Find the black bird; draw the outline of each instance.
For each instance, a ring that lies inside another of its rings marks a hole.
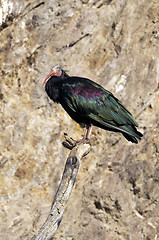
[[[85,136],[84,134],[83,140],[91,138],[90,137],[93,125],[99,127],[103,129],[112,131],[117,132],[121,132],[126,139],[134,143],[138,143],[137,139],[141,140],[142,134],[135,129],[138,125],[134,119],[132,115],[112,93],[106,90],[98,84],[86,78],[78,77],[75,76],[71,77],[59,66],[52,67],[52,72],[46,78],[43,83],[43,87],[45,84],[45,89],[50,99],[57,103],[60,103],[65,110],[70,116],[75,121],[80,124],[84,124],[86,127]]]

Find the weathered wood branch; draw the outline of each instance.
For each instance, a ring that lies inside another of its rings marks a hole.
[[[58,189],[49,214],[45,222],[37,234],[32,237],[31,240],[46,240],[51,239],[54,235],[59,226],[62,219],[65,208],[73,187],[78,171],[80,163],[80,159],[87,154],[90,150],[90,145],[88,144],[83,144],[83,143],[79,145],[73,148],[73,149],[70,153],[67,159],[61,182]]]

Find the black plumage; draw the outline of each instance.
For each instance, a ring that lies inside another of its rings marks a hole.
[[[70,77],[66,72],[62,70],[60,66],[55,66],[52,70],[51,74],[47,76],[43,84],[45,84],[45,89],[50,99],[51,99],[55,102],[60,103],[73,120],[74,119],[77,123],[86,125],[86,131],[85,138],[89,137],[89,130],[92,125],[108,130],[117,132],[121,132],[126,139],[132,142],[137,143],[137,139],[141,139],[142,135],[136,128],[138,125],[131,114],[113,94],[106,90],[98,84],[86,78],[76,77]]]

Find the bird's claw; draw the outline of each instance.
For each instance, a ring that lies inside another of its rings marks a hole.
[[[89,143],[89,139],[85,138],[79,139],[81,140],[75,141],[73,138],[69,137],[68,137],[67,133],[64,133],[65,141],[62,143],[64,147],[65,147],[71,150],[76,146],[82,143]]]
[[[89,143],[91,141],[87,138],[83,138],[81,139],[77,141],[76,140],[76,145],[83,143]]]
[[[65,147],[71,150],[76,146],[76,141],[74,140],[70,137],[68,137],[67,133],[64,133],[65,141],[62,142],[64,143],[62,143],[64,147]]]

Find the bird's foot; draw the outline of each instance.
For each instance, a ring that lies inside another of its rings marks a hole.
[[[73,138],[69,137],[68,137],[67,133],[64,133],[65,141],[62,143],[64,147],[65,147],[72,150],[74,147],[82,143],[89,143],[89,139],[87,138],[83,138],[79,140],[75,141]]]
[[[72,138],[67,135],[67,133],[64,133],[65,141],[62,142],[64,143],[62,143],[64,147],[65,147],[71,150],[76,146],[76,141]]]
[[[76,141],[76,145],[83,143],[89,143],[91,141],[89,139],[84,137],[84,138],[81,139]]]

